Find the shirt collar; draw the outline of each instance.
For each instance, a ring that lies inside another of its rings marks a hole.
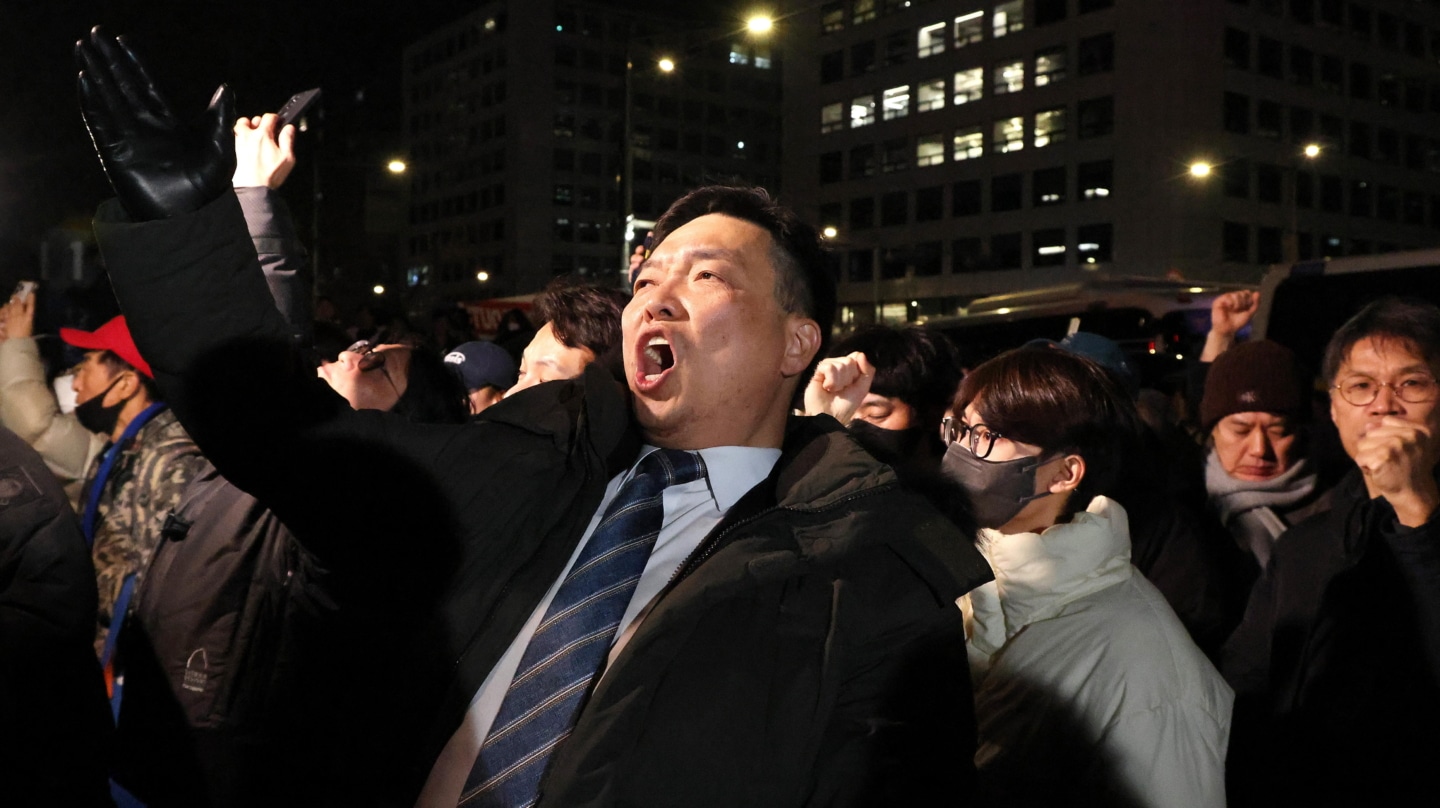
[[[768,477],[782,453],[781,449],[738,446],[723,446],[696,450],[705,462],[708,490],[717,509],[725,513],[745,494]],[[626,478],[632,475],[639,461],[659,447],[646,444],[642,449]]]

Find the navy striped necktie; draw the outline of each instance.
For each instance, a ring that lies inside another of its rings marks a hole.
[[[646,455],[618,492],[558,590],[529,643],[465,785],[459,805],[513,808],[525,808],[538,800],[540,780],[554,750],[569,735],[634,592],[663,523],[663,493],[666,488],[705,477],[704,461],[697,453],[661,449]]]

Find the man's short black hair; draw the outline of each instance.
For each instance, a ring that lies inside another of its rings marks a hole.
[[[878,395],[900,399],[914,410],[920,425],[937,429],[945,410],[952,402],[962,375],[957,352],[948,338],[939,332],[916,326],[871,325],[861,328],[837,343],[829,352],[829,356],[843,356],[856,351],[864,354],[876,371],[869,391]]]
[[[415,423],[461,423],[469,417],[469,396],[457,373],[443,361],[437,351],[412,345],[405,390],[390,411],[404,416]]]
[[[538,322],[549,322],[557,339],[568,348],[587,348],[597,357],[603,356],[621,341],[621,316],[629,297],[619,290],[584,284],[572,278],[561,278],[551,282],[536,300],[532,310]]]
[[[1387,296],[1369,303],[1339,328],[1328,343],[1322,363],[1323,376],[1327,384],[1333,384],[1354,345],[1367,338],[1396,341],[1407,346],[1433,369],[1440,365],[1440,308],[1425,300]]]
[[[139,370],[123,359],[117,354],[107,349],[101,351],[98,361],[110,368],[112,375],[128,370],[134,373],[149,400],[153,402],[162,400],[158,386],[154,379]]]
[[[824,355],[824,345],[830,335],[836,303],[836,290],[819,234],[816,229],[799,218],[792,209],[777,203],[763,188],[714,185],[694,190],[674,202],[655,224],[651,248],[659,245],[672,232],[691,221],[707,214],[723,214],[755,224],[769,232],[775,242],[774,261],[776,276],[775,298],[785,311],[804,315],[819,324],[822,343],[815,360]]]

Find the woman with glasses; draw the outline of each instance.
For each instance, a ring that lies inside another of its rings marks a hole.
[[[995,804],[1064,805],[1224,806],[1224,767],[1232,694],[1155,588],[1131,564],[1126,511],[1111,497],[1135,438],[1138,417],[1127,395],[1101,366],[1068,352],[1033,346],[1006,353],[976,368],[962,383],[946,433],[945,472],[968,493],[979,530],[978,544],[994,570],[995,580],[962,598],[975,691],[979,741],[976,759],[983,791]]]

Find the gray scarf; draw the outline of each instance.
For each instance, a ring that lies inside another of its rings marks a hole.
[[[1206,485],[1210,500],[1220,519],[1241,547],[1254,555],[1262,568],[1267,567],[1273,542],[1289,526],[1275,512],[1276,508],[1283,509],[1301,502],[1314,492],[1317,474],[1310,470],[1308,459],[1302,459],[1281,475],[1262,481],[1244,481],[1233,478],[1223,469],[1213,448],[1206,459]]]

